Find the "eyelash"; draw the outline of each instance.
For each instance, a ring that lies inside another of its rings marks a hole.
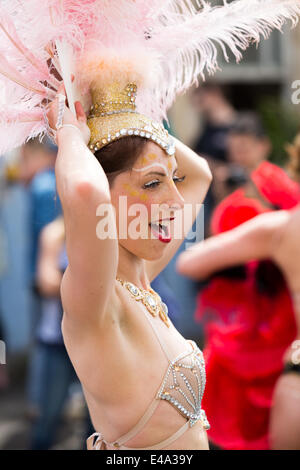
[[[179,177],[175,176],[173,179],[174,182],[176,183],[180,183],[184,181],[186,177],[185,175],[181,177]]]
[[[161,183],[161,181],[159,180],[154,180],[152,181],[143,185],[143,189],[152,189],[158,187]],[[175,184],[183,182],[185,180],[185,176],[180,177],[175,176],[174,178],[173,176],[173,180]]]

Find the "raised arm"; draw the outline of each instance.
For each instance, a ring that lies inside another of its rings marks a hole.
[[[274,254],[274,247],[288,218],[288,213],[285,211],[279,211],[262,214],[241,225],[234,229],[219,235],[210,238],[196,245],[179,256],[177,263],[177,268],[180,273],[194,279],[199,280],[205,279],[215,272],[229,267],[245,263],[250,260],[272,258]]]
[[[62,127],[57,133],[58,153],[55,169],[58,193],[62,204],[64,217],[66,237],[66,247],[69,264],[64,274],[61,286],[61,295],[66,318],[69,325],[89,326],[99,321],[104,314],[108,300],[113,289],[117,266],[117,260],[118,254],[116,237],[102,240],[97,237],[96,230],[99,219],[96,214],[100,204],[106,204],[109,209],[108,222],[114,229],[115,221],[112,209],[108,182],[105,174],[100,164],[89,150],[86,144],[89,138],[85,115],[81,105],[77,102],[77,120],[67,108],[64,115],[64,124],[70,124],[75,127]],[[54,129],[57,116],[57,105],[54,101],[49,117],[50,124]]]
[[[177,238],[171,241],[165,252],[164,256],[159,261],[146,261],[146,267],[150,282],[160,273],[173,257],[176,253],[184,239],[192,227],[195,220],[200,209],[211,182],[212,178],[211,172],[205,159],[200,156],[187,146],[177,139],[175,139],[176,145],[176,157],[178,168],[178,176],[185,176],[185,180],[180,185],[179,189],[184,201],[185,206],[182,220],[185,222]]]

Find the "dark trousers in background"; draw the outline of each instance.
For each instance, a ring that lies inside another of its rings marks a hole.
[[[34,403],[37,407],[37,416],[34,422],[32,432],[30,448],[35,450],[48,449],[53,445],[57,428],[62,415],[63,408],[67,398],[70,386],[74,381],[78,380],[65,348],[64,345],[53,345],[40,342],[35,345],[33,353],[32,360],[31,379],[34,384],[35,398]]]

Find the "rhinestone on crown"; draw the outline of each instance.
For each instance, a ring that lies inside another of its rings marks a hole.
[[[161,123],[154,122],[148,117],[136,112],[136,106],[137,86],[133,83],[129,83],[124,89],[117,83],[112,83],[103,90],[95,88],[92,92],[92,98],[93,104],[91,107],[87,122],[91,132],[89,147],[92,152],[95,152],[112,142],[127,136],[139,136],[152,141],[157,144],[170,156],[175,155],[175,142]]]
[[[109,116],[115,114],[130,112],[134,112],[136,108],[136,97],[137,87],[135,83],[130,83],[123,89],[115,83],[103,90],[96,90],[92,93],[93,99],[94,104],[91,106],[90,111],[89,118]]]

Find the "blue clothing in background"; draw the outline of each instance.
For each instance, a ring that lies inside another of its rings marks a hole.
[[[32,428],[30,449],[34,450],[49,449],[53,444],[59,423],[71,384],[78,381],[77,377],[65,348],[61,328],[63,309],[59,294],[57,297],[41,297],[41,315],[37,326],[36,337],[36,341],[31,359],[30,369],[31,401],[39,411],[38,416]],[[58,265],[59,270],[63,273],[67,267],[68,261],[64,244],[59,254]]]
[[[52,297],[48,298],[41,298],[41,316],[38,323],[37,328],[36,336],[39,341],[46,344],[63,344],[63,340],[61,328],[61,325],[63,310],[60,298]]]
[[[31,203],[31,225],[32,229],[31,262],[30,272],[32,281],[34,281],[36,270],[39,236],[41,231],[44,226],[53,221],[56,217],[62,213],[62,210],[60,201],[56,191],[56,181],[54,168],[48,168],[36,174],[32,180],[29,188],[29,192]]]
[[[60,297],[46,297],[41,299],[41,315],[37,327],[37,340],[41,343],[51,345],[63,345],[64,343],[61,328],[61,324],[63,312],[63,308]],[[68,265],[68,261],[65,247],[65,243],[59,255],[58,266],[61,272],[63,273]]]
[[[39,413],[37,418],[34,422],[31,432],[30,447],[31,450],[43,450],[50,449],[53,445],[62,414],[64,406],[66,402],[71,383],[78,381],[76,374],[63,344],[48,344],[40,342],[36,344],[32,360],[32,372],[34,372],[33,379],[37,387],[37,395],[35,405]]]
[[[63,247],[59,255],[58,266],[59,264],[59,269],[63,272],[65,271],[68,265],[68,261],[66,249],[66,244],[64,243]]]
[[[6,258],[0,278],[0,289],[1,321],[4,333],[4,339],[8,350],[12,353],[17,352],[21,352],[28,347],[32,338],[31,317],[32,302],[31,301],[31,290],[28,289],[28,269],[29,247],[31,240],[29,234],[28,220],[29,214],[29,205],[28,194],[22,186],[14,184],[5,187],[4,191],[0,195],[0,231],[2,228],[5,243],[3,256]]]
[[[32,289],[32,307],[31,311],[32,333],[35,340],[41,333],[40,327],[42,322],[46,319],[46,328],[44,322],[42,330],[48,338],[53,337],[53,327],[55,337],[58,330],[55,325],[60,323],[54,319],[53,312],[56,312],[55,316],[61,315],[60,300],[50,302],[41,296],[36,288],[36,274],[39,244],[39,238],[41,231],[46,225],[50,223],[62,213],[61,203],[56,191],[56,187],[55,170],[51,166],[35,174],[29,186],[30,214],[30,220],[29,222],[31,243],[30,248],[29,271],[29,282]],[[29,401],[34,404],[38,402],[40,392],[37,378],[38,374],[35,369],[37,361],[35,359],[36,350],[34,344],[32,354],[29,366],[28,381],[28,393]],[[48,330],[48,317],[53,319],[50,330]],[[61,339],[57,342],[61,344]],[[46,314],[48,309],[49,315]]]

